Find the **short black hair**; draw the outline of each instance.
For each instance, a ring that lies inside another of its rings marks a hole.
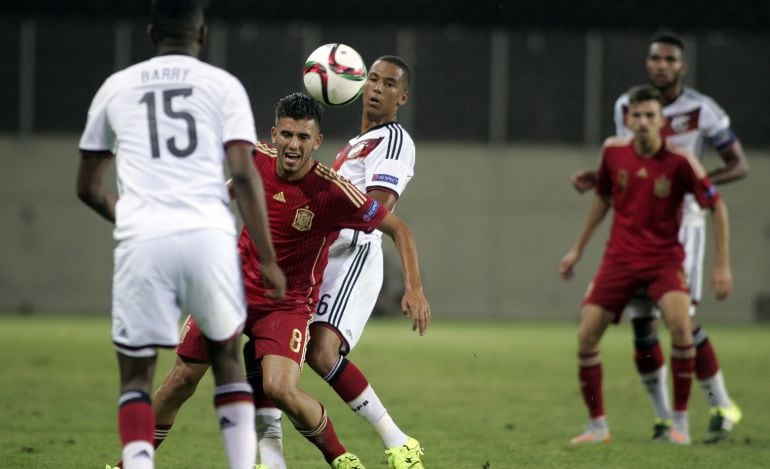
[[[409,67],[405,60],[398,56],[394,55],[385,55],[376,59],[375,62],[380,61],[384,61],[392,64],[400,68],[403,72],[403,76],[405,83],[405,88],[407,88],[410,83],[411,79],[411,72]]]
[[[323,112],[323,108],[316,100],[305,94],[300,92],[294,92],[280,99],[277,104],[275,110],[276,119],[287,117],[297,120],[311,119],[315,120],[320,130]]]
[[[633,86],[628,92],[629,100],[629,104],[634,104],[646,101],[654,100],[659,102],[662,108],[665,104],[662,96],[659,90],[650,84],[642,84],[644,85]]]
[[[195,41],[198,31],[198,25],[203,19],[205,10],[208,5],[208,0],[152,0],[151,9],[151,22],[158,40],[171,40],[177,42]]]
[[[655,43],[662,43],[672,45],[678,47],[683,53],[685,49],[684,42],[680,36],[675,33],[666,31],[667,32],[660,32],[654,35],[649,42],[649,46]]]

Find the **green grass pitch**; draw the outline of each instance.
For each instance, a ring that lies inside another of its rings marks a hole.
[[[735,429],[732,441],[710,447],[697,442],[708,423],[706,402],[696,382],[692,390],[690,423],[695,443],[689,447],[650,443],[652,415],[648,399],[638,382],[631,356],[630,329],[626,323],[608,330],[603,346],[605,405],[614,440],[609,445],[574,447],[567,442],[586,424],[587,416],[578,390],[575,351],[575,323],[550,323],[442,321],[438,316],[424,338],[412,333],[406,320],[372,320],[363,339],[351,357],[367,375],[399,426],[422,442],[428,469],[537,467],[706,468],[770,467],[770,329],[756,325],[708,326],[732,396],[744,410],[744,421]],[[118,460],[120,448],[116,428],[117,368],[109,337],[108,317],[53,315],[24,317],[0,315],[0,468],[101,468]],[[182,410],[169,437],[156,455],[157,467],[226,467],[211,402],[212,382],[208,377]],[[306,368],[302,386],[325,403],[343,444],[370,468],[386,468],[384,452],[374,431],[340,402],[327,385]],[[297,434],[284,418],[285,449],[288,465],[292,468],[326,468],[319,452]],[[156,385],[172,364],[172,352],[161,352]]]

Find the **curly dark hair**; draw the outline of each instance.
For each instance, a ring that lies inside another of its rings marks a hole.
[[[315,100],[306,94],[299,92],[295,92],[280,99],[277,104],[275,110],[276,119],[284,117],[288,117],[296,120],[311,119],[315,120],[320,129],[323,112],[323,107]]]

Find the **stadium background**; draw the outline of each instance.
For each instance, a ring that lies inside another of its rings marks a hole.
[[[398,116],[419,147],[416,176],[397,212],[411,224],[418,241],[426,290],[436,316],[542,318],[574,318],[581,295],[599,260],[609,220],[594,239],[573,283],[563,284],[556,273],[556,264],[575,238],[590,198],[574,194],[567,179],[574,170],[595,165],[601,139],[612,132],[611,104],[619,93],[645,79],[644,60],[647,38],[662,25],[684,33],[689,61],[687,83],[714,97],[729,113],[751,162],[749,179],[722,188],[731,212],[735,292],[725,305],[717,305],[707,293],[701,316],[714,321],[747,321],[770,317],[770,136],[768,62],[770,4],[759,1],[731,2],[716,8],[708,2],[617,2],[609,11],[598,2],[538,2],[537,6],[492,2],[441,2],[417,0],[376,7],[350,1],[292,3],[214,2],[210,11],[210,41],[201,58],[226,68],[243,80],[250,94],[260,134],[266,137],[276,99],[301,87],[300,67],[310,50],[324,42],[345,42],[359,50],[369,62],[380,54],[396,52],[412,64],[414,76],[409,103]],[[109,308],[112,240],[110,226],[77,201],[74,192],[78,137],[90,99],[102,80],[112,71],[152,55],[152,49],[145,36],[147,1],[0,1],[0,107],[0,312],[106,312]],[[345,109],[328,109],[324,126],[328,140],[317,156],[329,163],[343,139],[358,132],[359,103]],[[706,155],[707,168],[719,163],[712,151]]]

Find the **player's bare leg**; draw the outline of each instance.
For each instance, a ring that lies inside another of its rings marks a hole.
[[[609,429],[604,413],[602,383],[602,369],[599,345],[600,339],[614,317],[610,312],[605,310],[597,305],[587,304],[581,310],[581,320],[578,332],[578,360],[580,385],[584,400],[589,412],[590,422],[585,432],[571,440],[572,444],[595,443],[608,443],[610,439]]]
[[[695,366],[695,348],[693,343],[692,328],[689,314],[690,298],[688,294],[680,291],[672,291],[663,295],[658,301],[658,307],[662,310],[664,320],[669,330],[671,337],[671,370],[674,393],[674,401],[670,441],[677,444],[689,444],[691,440],[689,432],[688,415],[687,411],[693,374]]]
[[[405,434],[395,423],[378,396],[360,369],[340,353],[343,344],[337,333],[325,323],[312,323],[311,328],[311,339],[308,346],[307,361],[308,365],[331,386],[344,402],[358,415],[367,421],[379,435],[388,455],[389,465],[393,468],[408,467],[416,469],[423,468],[421,458],[423,451],[418,441]]]
[[[328,417],[322,404],[299,388],[300,372],[299,365],[293,360],[279,355],[266,355],[261,360],[263,392],[273,402],[287,415],[299,432],[322,452],[327,462],[335,468],[341,458],[353,458],[358,461],[355,456],[347,452],[339,441],[331,421]]]

